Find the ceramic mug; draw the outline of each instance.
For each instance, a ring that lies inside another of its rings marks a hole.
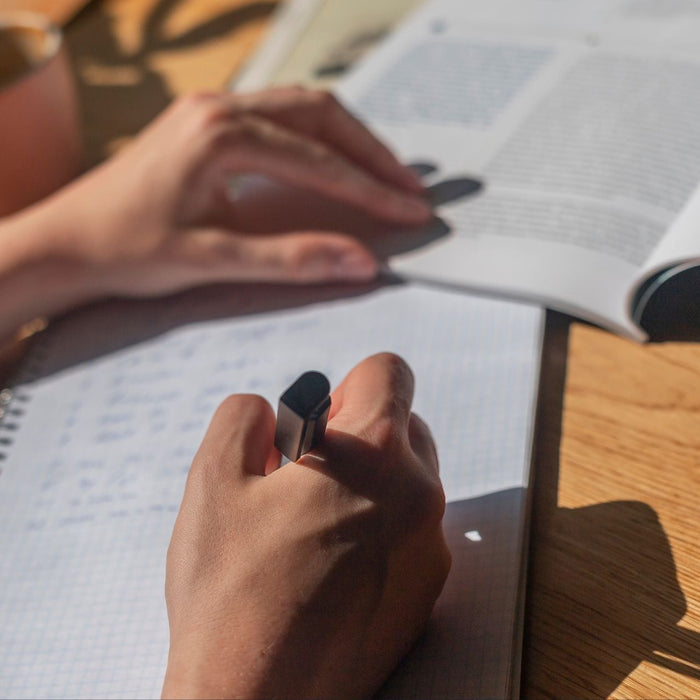
[[[82,150],[76,90],[61,31],[42,16],[24,12],[12,13],[0,13],[0,216],[16,211],[46,196],[73,178],[80,171]]]

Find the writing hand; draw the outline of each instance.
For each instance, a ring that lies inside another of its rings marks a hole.
[[[168,554],[165,584],[172,643],[163,691],[165,697],[359,697],[374,693],[420,634],[448,573],[450,558],[441,529],[444,501],[434,446],[427,427],[410,411],[414,379],[405,363],[392,354],[369,357],[352,370],[332,396],[331,414],[323,444],[297,461],[275,471],[279,457],[273,447],[274,415],[268,404],[256,396],[232,396],[218,409],[191,468]]]

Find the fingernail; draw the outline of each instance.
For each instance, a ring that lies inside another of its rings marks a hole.
[[[425,187],[420,177],[411,167],[407,166],[403,166],[404,182],[412,189],[416,191],[420,192],[424,191]]]
[[[356,252],[350,252],[340,256],[335,262],[333,267],[333,271],[338,278],[356,280],[370,280],[375,278],[378,272],[378,266],[376,261],[370,255]]]
[[[405,213],[420,220],[427,220],[433,216],[433,210],[429,202],[423,198],[415,197],[411,197],[409,198],[402,198],[402,208]]]

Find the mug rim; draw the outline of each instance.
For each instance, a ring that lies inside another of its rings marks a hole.
[[[0,11],[0,31],[15,28],[25,28],[42,32],[47,40],[47,49],[41,59],[26,70],[0,86],[0,93],[31,77],[53,60],[60,52],[63,42],[63,35],[61,29],[47,17],[38,13],[21,10]]]

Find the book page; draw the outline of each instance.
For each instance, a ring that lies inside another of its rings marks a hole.
[[[400,20],[422,4],[423,0],[383,0],[379,3],[374,0],[354,0],[350,3],[345,0],[324,0],[317,14],[310,23],[294,49],[271,77],[271,85],[295,84],[300,82],[318,87],[329,87],[354,63],[373,49],[380,40],[390,33]]]
[[[30,357],[0,430],[5,457],[0,475],[0,647],[0,694],[4,697],[156,697],[159,693],[168,652],[168,629],[163,595],[165,555],[189,466],[216,406],[230,393],[260,393],[276,406],[279,394],[306,369],[324,371],[334,388],[354,365],[369,354],[390,349],[406,358],[417,377],[414,410],[429,423],[437,444],[443,482],[450,502],[450,537],[457,563],[421,656],[431,664],[448,664],[454,639],[444,629],[458,619],[470,626],[459,633],[470,640],[459,654],[470,664],[453,670],[449,688],[462,688],[472,698],[483,681],[486,696],[502,696],[512,659],[517,590],[523,554],[524,511],[540,356],[542,313],[537,307],[403,285],[375,289],[244,286],[214,287],[163,300],[110,303],[72,315],[51,329]],[[415,654],[408,666],[427,683],[432,677]],[[472,605],[483,606],[484,615],[471,616]]]
[[[626,302],[628,292],[700,178],[700,161],[695,152],[700,145],[697,92],[688,88],[700,77],[697,57],[670,49],[678,21],[668,18],[668,41],[645,44],[649,28],[640,18],[640,3],[514,2],[479,3],[445,0],[429,4],[340,87],[343,98],[408,160],[429,166],[431,186],[468,179],[481,185],[444,200],[438,210],[449,231],[439,241],[392,259],[392,268],[406,275],[540,300],[635,337],[644,337],[631,322]]]
[[[641,271],[640,278],[645,278],[671,266],[694,264],[700,264],[700,187],[698,187],[670,228],[665,237],[647,260]]]
[[[275,85],[302,85],[312,87],[329,87],[356,61],[375,46],[400,20],[422,2],[422,0],[382,0],[381,4],[373,0],[353,0],[352,4],[344,0],[287,0],[277,12],[265,42],[253,55],[244,67],[229,83],[229,89],[236,91],[256,90]]]
[[[286,61],[309,24],[318,13],[325,0],[291,0],[278,5],[268,25],[264,42],[229,82],[228,89],[241,92],[261,89],[269,85],[271,78]]]

